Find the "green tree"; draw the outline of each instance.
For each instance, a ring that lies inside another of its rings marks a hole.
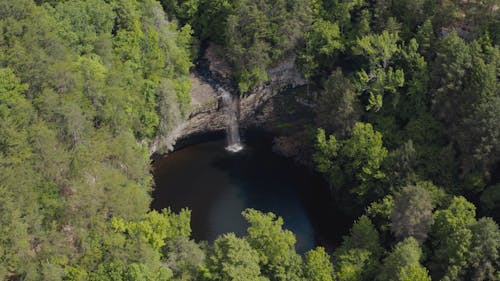
[[[371,221],[367,216],[363,215],[356,221],[352,227],[348,236],[343,237],[343,241],[341,246],[336,250],[335,255],[336,257],[352,249],[358,249],[367,250],[372,258],[378,257],[382,254],[383,250],[380,244],[379,239],[379,234],[375,227]]]
[[[324,247],[318,247],[316,249],[308,251],[305,255],[304,270],[304,276],[306,280],[313,281],[333,281],[333,267],[331,263],[329,255],[325,251]]]
[[[321,70],[329,68],[332,60],[335,60],[338,55],[344,48],[338,24],[335,22],[330,22],[322,19],[318,19],[312,24],[311,29],[305,36],[305,48],[298,54],[298,61],[307,80],[317,75]]]
[[[225,45],[230,46],[228,52],[230,61],[234,67],[234,71],[240,92],[244,93],[250,90],[252,86],[264,81],[268,79],[265,69],[271,60],[270,55],[271,46],[266,41],[266,32],[270,23],[263,10],[254,2],[244,0],[239,2],[234,8],[235,14],[231,14],[228,18],[226,35],[227,41]]]
[[[406,142],[396,149],[389,152],[387,157],[383,163],[383,169],[387,176],[387,182],[391,185],[393,190],[397,190],[401,187],[409,184],[415,181],[416,177],[417,151],[414,144],[411,139]]]
[[[500,267],[500,231],[498,226],[492,218],[485,217],[470,225],[470,228],[472,232],[472,240],[468,258],[472,274],[470,280],[495,280],[495,275],[497,275]]]
[[[420,265],[412,264],[402,268],[400,273],[399,274],[399,281],[432,281],[432,280],[427,269]]]
[[[367,58],[371,66],[380,66],[385,69],[389,66],[392,61],[393,57],[400,51],[400,46],[397,44],[400,39],[397,34],[391,33],[385,31],[378,35],[371,35],[365,36],[357,40],[357,46],[354,47],[353,50],[355,54],[361,55]]]
[[[143,220],[138,222],[126,222],[122,219],[114,218],[111,223],[115,231],[123,232],[134,237],[136,237],[151,245],[154,250],[159,250],[165,245],[167,240],[172,240],[181,237],[189,237],[191,231],[190,224],[190,211],[184,208],[179,214],[175,214],[170,211],[170,209],[164,209],[161,214],[156,211],[152,211],[145,215]]]
[[[387,152],[382,143],[382,135],[376,131],[373,130],[372,124],[356,123],[353,130],[352,137],[344,142],[341,151],[342,158],[346,159],[342,170],[349,175],[354,176],[356,180],[361,184],[352,191],[357,195],[362,197],[362,198],[373,192],[367,184],[372,180],[382,179],[385,175],[380,169],[381,163],[386,156]]]
[[[316,123],[322,128],[330,132],[332,132],[341,139],[343,139],[350,135],[355,123],[359,120],[361,111],[354,86],[350,83],[349,79],[345,78],[340,69],[333,72],[323,86],[324,90],[320,94],[318,98],[316,110]]]
[[[334,1],[321,1],[322,6],[320,10],[320,14],[324,19],[337,22],[340,28],[341,33],[345,36],[345,35],[356,34],[355,32],[352,32],[353,27],[353,23],[357,20],[355,14],[353,17],[352,13],[361,7],[366,3],[362,0],[352,0],[342,1],[336,0]]]
[[[14,74],[10,69],[0,69],[0,132],[0,151],[2,156],[3,164],[19,163],[27,158],[31,155],[30,148],[28,141],[28,128],[30,123],[33,122],[34,112],[29,102],[23,96],[25,90],[27,90],[27,85],[20,83],[19,79]]]
[[[225,42],[225,32],[227,24],[227,17],[231,14],[232,10],[232,1],[224,0],[217,0],[213,1],[205,0],[200,2],[198,10],[199,12],[193,24],[195,30],[199,30],[199,36],[201,40],[206,39],[210,39],[217,43],[221,44]]]
[[[202,1],[198,0],[162,0],[161,2],[162,4],[170,15],[175,15],[177,18],[185,23],[194,21],[198,13],[198,11]]]
[[[399,240],[409,237],[413,237],[420,242],[424,242],[433,222],[432,217],[432,210],[433,208],[431,196],[427,190],[419,186],[407,186],[399,193],[394,198],[394,208],[391,214],[391,222],[392,220],[391,230]]]
[[[139,281],[137,280],[146,281],[166,281],[171,280],[172,274],[167,268],[161,268],[156,270],[152,269],[147,266],[143,264],[131,263],[133,264],[125,264],[113,262],[105,262],[107,263],[100,264],[95,272],[91,273],[88,280],[93,281]]]
[[[405,120],[409,120],[416,115],[420,115],[424,112],[428,111],[430,103],[429,91],[430,81],[428,64],[424,58],[420,53],[419,46],[416,39],[411,39],[408,44],[402,48],[400,64],[405,68],[405,86],[403,89],[404,95],[394,94],[392,102],[393,106],[397,107],[399,117]]]
[[[414,1],[408,0],[403,0],[401,1],[393,2],[393,14],[397,17],[400,22],[402,22],[405,28],[406,29],[404,33],[410,33],[417,25],[422,23],[428,15],[426,13],[425,8],[426,0],[418,0]]]
[[[36,156],[35,148],[31,145],[32,137],[32,130],[37,130],[36,113],[29,100],[25,99],[25,92],[29,87],[22,83],[10,69],[0,68],[0,175],[0,191],[2,195],[0,202],[0,280],[10,276],[24,276],[33,264],[30,241],[35,238],[38,233],[32,233],[39,229],[35,226],[43,224],[44,215],[55,211],[58,206],[55,204],[51,206],[52,195],[48,193],[49,189],[40,183],[40,176],[33,167],[30,159]],[[47,205],[40,205],[38,197],[46,200]],[[46,212],[37,210],[44,207],[48,208]]]
[[[91,1],[70,1],[60,2],[55,5],[56,16],[64,23],[64,32],[62,36],[71,41],[71,47],[78,52],[83,54],[93,52],[96,44],[103,34],[111,33],[113,28],[115,15],[111,4],[96,0]]]
[[[365,280],[371,276],[373,271],[371,270],[373,267],[373,259],[370,252],[366,250],[360,249],[353,249],[336,256],[335,277],[340,281],[360,281]]]
[[[379,200],[372,202],[368,207],[366,211],[366,215],[372,220],[377,227],[380,234],[382,243],[393,239],[390,231],[391,227],[391,223],[390,216],[393,211],[394,207],[394,197],[390,194]]]
[[[500,128],[495,124],[500,124],[500,96],[494,96],[485,98],[475,105],[472,113],[464,118],[464,122],[461,128],[463,132],[458,133],[457,139],[459,147],[462,153],[462,168],[466,171],[478,171],[487,179],[491,177],[491,168],[500,158]],[[471,139],[474,135],[474,140]]]
[[[233,74],[238,86],[240,93],[246,93],[256,85],[269,79],[265,70],[271,64],[289,55],[303,37],[312,20],[312,9],[310,1],[301,0],[297,1],[283,0],[276,1],[262,0],[258,1],[240,0],[233,3],[232,12],[228,17],[225,34],[226,40],[225,45],[227,52],[227,56],[233,68]]]
[[[353,225],[348,236],[343,237],[343,241],[340,247],[336,249],[334,253],[335,263],[335,275],[337,280],[348,281],[360,281],[373,279],[376,273],[378,265],[378,261],[384,250],[381,246],[379,240],[379,234],[374,225],[367,216],[361,216]]]
[[[371,124],[357,122],[354,126],[351,138],[339,143],[333,135],[327,140],[324,132],[321,128],[318,132],[316,146],[317,151],[314,155],[315,161],[318,171],[325,174],[327,178],[336,190],[341,190],[342,188],[349,187],[348,192],[357,196],[359,202],[363,204],[367,201],[381,195],[379,190],[373,189],[371,183],[385,177],[385,174],[381,171],[380,167],[383,160],[387,154],[387,150],[383,147],[381,134],[373,129]]]
[[[426,61],[430,61],[431,56],[433,47],[435,43],[436,37],[434,33],[434,29],[431,20],[427,19],[418,29],[416,38],[419,46],[419,50],[422,55],[426,58]]]
[[[433,66],[433,70],[432,74],[435,94],[434,98],[439,116],[444,119],[446,126],[453,122],[457,122],[463,114],[461,111],[465,110],[464,104],[468,104],[475,103],[473,99],[475,95],[468,95],[464,94],[467,83],[466,74],[470,73],[471,59],[469,49],[466,43],[454,32],[442,39],[436,53],[436,59]],[[447,98],[452,95],[456,97],[453,99]]]
[[[472,232],[469,228],[471,224],[475,223],[475,206],[463,197],[454,197],[450,205],[447,209],[436,211],[434,215],[434,223],[432,227],[432,237],[433,245],[435,250],[434,255],[434,261],[440,275],[446,280],[456,280],[462,277],[468,264],[468,254],[472,241]]]
[[[260,258],[260,263],[263,274],[273,280],[279,280],[288,281],[301,280],[302,276],[302,259],[295,251],[295,246],[296,240],[294,234],[288,230],[283,230],[283,219],[271,213],[262,213],[253,209],[246,209],[241,213],[250,225],[247,230],[248,234],[246,239],[249,243],[257,252]]]
[[[498,185],[493,185],[486,188],[481,195],[480,199],[482,208],[484,208],[485,211],[494,216],[496,215],[495,219],[499,218],[498,214],[500,214],[497,210],[500,210],[500,184],[496,184]]]
[[[29,227],[28,222],[23,217],[23,213],[21,209],[17,208],[16,201],[20,199],[15,197],[10,190],[3,186],[4,182],[0,186],[0,190],[3,195],[0,200],[0,224],[5,227],[0,228],[0,249],[1,253],[0,258],[0,276],[3,280],[8,274],[22,274],[24,265],[25,264],[30,262],[29,255],[29,242],[31,238],[28,231]],[[8,172],[4,169],[1,169],[0,172]]]
[[[357,73],[359,82],[358,88],[363,93],[368,94],[368,103],[366,106],[367,111],[373,109],[377,111],[382,107],[383,101],[383,97],[386,92],[394,94],[397,93],[398,89],[404,85],[404,73],[402,69],[394,69],[391,65],[393,62],[395,55],[401,51],[401,47],[397,44],[400,39],[398,35],[384,30],[380,35],[367,35],[356,40],[357,44],[353,48],[354,54],[365,56],[369,63],[368,71],[363,69]]]
[[[449,26],[456,20],[463,16],[463,12],[461,11],[460,7],[456,1],[450,0],[444,0],[435,4],[434,9],[433,25],[440,28]]]
[[[163,249],[166,265],[172,270],[174,278],[177,278],[181,280],[196,280],[198,273],[198,269],[206,263],[206,254],[196,242],[185,237],[181,237],[168,241]]]
[[[492,47],[490,43],[486,42],[481,47],[481,43],[475,41],[469,44],[465,43],[454,31],[441,40],[437,52],[437,56],[433,68],[432,76],[435,89],[434,98],[435,110],[438,115],[444,121],[446,125],[460,124],[464,117],[471,113],[471,105],[476,104],[483,98],[495,96],[496,90],[498,86],[497,79],[494,75],[499,56],[497,49]],[[453,130],[457,125],[450,127],[451,132],[455,133]]]
[[[400,275],[401,271],[407,267],[411,265],[420,265],[420,261],[422,257],[422,251],[417,240],[412,237],[409,237],[404,240],[396,245],[391,253],[385,258],[378,277],[378,280],[386,280],[390,281],[404,279]]]
[[[462,172],[461,176],[469,180],[475,177],[476,181],[487,180],[490,175],[490,164],[498,157],[495,146],[491,142],[496,138],[497,130],[490,127],[491,122],[495,122],[495,107],[498,90],[497,66],[500,57],[497,48],[492,47],[488,39],[474,41],[470,43],[465,42],[453,31],[446,37],[441,42],[433,68],[434,95],[433,99],[434,111],[438,117],[446,126],[446,132],[451,141],[458,144],[459,154],[459,161]],[[476,146],[476,141],[471,140],[469,136],[479,134],[482,141],[478,143],[481,147]],[[472,187],[474,192],[479,192],[486,186],[480,182],[479,186]]]
[[[249,244],[245,239],[237,238],[233,233],[229,233],[217,238],[214,243],[213,249],[208,256],[207,265],[208,273],[204,273],[207,280],[222,280],[249,281],[266,281],[267,279],[261,275],[259,264],[259,253],[249,245]]]

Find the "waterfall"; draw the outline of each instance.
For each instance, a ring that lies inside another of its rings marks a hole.
[[[239,133],[238,116],[238,102],[228,91],[221,87],[217,90],[221,93],[222,100],[225,108],[227,119],[227,126],[226,131],[227,143],[226,150],[232,152],[237,152],[243,149],[241,142]]]

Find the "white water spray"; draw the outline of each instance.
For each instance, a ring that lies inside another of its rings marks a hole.
[[[221,87],[219,87],[219,91],[221,94],[222,100],[225,108],[227,119],[227,126],[226,131],[227,143],[226,150],[232,152],[238,152],[243,149],[239,133],[239,128],[237,112],[238,112],[238,103],[229,92]]]

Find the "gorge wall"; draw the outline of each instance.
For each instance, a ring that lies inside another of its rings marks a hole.
[[[171,151],[178,140],[212,132],[223,131],[227,125],[227,115],[224,110],[221,93],[217,89],[222,86],[236,96],[236,90],[232,87],[230,75],[230,67],[224,59],[222,49],[212,43],[206,50],[202,60],[207,64],[203,72],[198,69],[191,74],[192,85],[191,96],[191,111],[188,120],[177,126],[168,136],[156,138],[150,147],[150,153],[167,152]],[[239,123],[241,128],[258,127],[265,129],[273,118],[273,105],[271,99],[286,89],[305,85],[307,81],[302,76],[294,61],[296,57],[292,56],[267,71],[270,79],[265,83],[260,85],[251,91],[239,97]]]

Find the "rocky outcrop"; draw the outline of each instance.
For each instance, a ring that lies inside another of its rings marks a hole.
[[[231,78],[231,68],[224,56],[225,51],[222,47],[213,43],[210,43],[202,58],[208,62],[208,69],[213,76],[217,76],[215,78],[220,81],[229,81]]]
[[[306,84],[307,82],[302,76],[295,63],[295,56],[293,56],[274,67],[268,70],[269,81],[267,83],[259,85],[256,89],[243,96],[240,103],[240,121],[242,127],[254,126],[262,124],[268,121],[273,111],[272,104],[268,104],[271,98],[288,88],[292,88]]]
[[[193,135],[214,131],[223,130],[226,122],[224,112],[221,107],[218,93],[214,86],[203,80],[200,74],[192,73],[190,78],[192,83],[191,98],[191,111],[188,120],[176,126],[167,136],[155,138],[151,145],[149,150],[151,155],[158,153],[162,154],[167,153],[173,150],[176,143],[179,139],[186,138]]]
[[[151,147],[151,153],[158,152],[160,146],[167,152],[172,149],[177,140],[205,133],[226,130],[227,118],[222,104],[220,86],[236,94],[231,88],[230,81],[230,70],[229,66],[222,56],[221,48],[215,45],[210,45],[207,49],[204,56],[208,64],[208,73],[194,72],[191,76],[192,83],[191,100],[192,109],[188,120],[180,125],[164,138],[156,140],[156,144]],[[301,75],[295,63],[295,57],[293,56],[268,70],[269,81],[258,86],[251,92],[239,97],[239,120],[241,128],[260,126],[272,119],[273,111],[273,106],[270,100],[285,89],[300,86],[306,84],[306,80]]]

